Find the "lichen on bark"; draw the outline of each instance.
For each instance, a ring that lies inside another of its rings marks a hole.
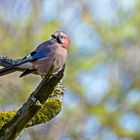
[[[52,65],[49,70],[49,71],[46,75],[32,94],[31,94],[26,103],[23,104],[23,105],[18,111],[16,110],[5,112],[0,112],[0,139],[3,140],[14,140],[25,127],[28,127],[47,122],[48,121],[57,115],[61,110],[62,102],[62,98],[64,93],[64,89],[62,84],[63,83],[59,81],[62,79],[65,66],[64,66],[62,70],[55,75],[52,76],[51,72],[52,73],[54,66]],[[10,64],[8,63],[14,64],[21,60],[13,60],[6,57],[0,57],[0,65],[5,67],[6,66]]]
[[[26,127],[30,127],[38,124],[45,123],[53,118],[61,111],[62,103],[62,98],[64,93],[64,89],[62,84],[60,81],[56,87],[52,94],[41,109],[39,111],[28,123],[26,126]],[[17,112],[17,110],[11,110],[13,111],[1,112],[0,113],[0,129],[1,129],[3,125],[7,123],[7,122],[13,118],[13,117]]]

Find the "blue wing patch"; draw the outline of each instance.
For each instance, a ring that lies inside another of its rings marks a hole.
[[[19,63],[14,66],[16,66],[29,62],[31,62],[38,59],[45,57],[49,52],[48,50],[44,50],[46,51],[41,51],[35,52],[35,51],[23,58]]]
[[[36,52],[33,56],[32,54],[32,57],[34,60],[39,59],[46,56],[49,52],[50,51],[38,51],[40,52]]]

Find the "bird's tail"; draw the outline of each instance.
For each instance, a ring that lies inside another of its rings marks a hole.
[[[4,76],[5,75],[16,71],[17,70],[15,66],[11,65],[13,66],[10,66],[0,69],[0,76]]]

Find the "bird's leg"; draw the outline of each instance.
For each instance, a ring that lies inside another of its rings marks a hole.
[[[43,106],[38,99],[36,102],[36,106],[38,106],[43,107]]]
[[[41,75],[41,77],[43,80],[45,76]]]

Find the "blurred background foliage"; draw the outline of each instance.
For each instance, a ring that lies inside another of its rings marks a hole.
[[[64,80],[64,84],[66,89],[63,101],[63,110],[59,115],[48,123],[29,128],[24,130],[18,140],[103,140],[140,140],[140,67],[140,18],[139,14],[140,10],[140,0],[74,0],[29,0],[0,0],[0,54],[9,56],[13,58],[18,58],[22,57],[32,50],[38,44],[50,38],[50,35],[55,31],[59,29],[63,30],[69,34],[71,39],[71,45],[69,49],[69,55]],[[17,72],[0,78],[0,110],[4,111],[18,108],[25,102],[29,95],[41,80],[39,76],[31,75],[21,79],[17,77],[21,74]]]

